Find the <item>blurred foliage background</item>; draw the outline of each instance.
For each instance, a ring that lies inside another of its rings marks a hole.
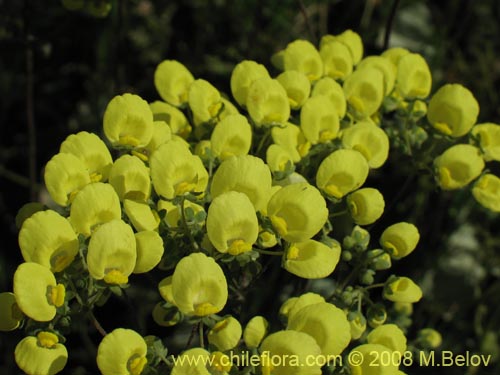
[[[288,0],[274,1],[186,0],[180,1],[112,0],[109,15],[99,14],[107,3],[97,0],[87,0],[93,7],[91,12],[68,10],[59,1],[0,0],[0,226],[3,239],[0,246],[0,291],[12,290],[12,274],[21,258],[17,243],[16,212],[27,201],[46,199],[42,184],[43,168],[67,135],[83,130],[100,133],[105,106],[114,95],[133,91],[149,101],[160,99],[152,86],[155,66],[164,59],[177,59],[186,65],[196,77],[207,79],[225,93],[229,93],[229,78],[234,65],[244,59],[253,59],[270,67],[270,56],[294,39],[303,38],[317,43],[322,35],[339,33],[349,28],[359,32],[365,44],[365,56],[383,51],[386,32],[391,29],[389,46],[402,46],[422,54],[431,66],[435,89],[445,82],[462,83],[474,93],[481,106],[479,121],[500,123],[500,2],[493,0],[427,0]],[[443,193],[434,188],[430,176],[409,176],[403,160],[391,161],[374,176],[372,185],[381,189],[389,205],[381,223],[372,229],[373,239],[383,230],[385,224],[405,220],[416,223],[421,232],[421,241],[416,253],[398,263],[395,273],[411,275],[422,285],[426,298],[414,308],[414,330],[431,325],[442,332],[444,339],[442,348],[457,353],[471,352],[494,355],[497,363],[485,368],[410,368],[407,374],[497,374],[500,368],[499,334],[500,330],[500,219],[473,202],[469,191]],[[0,373],[18,373],[11,354],[22,333],[0,334]],[[86,374],[85,369],[78,368],[71,373]],[[82,353],[82,363],[89,359]]]

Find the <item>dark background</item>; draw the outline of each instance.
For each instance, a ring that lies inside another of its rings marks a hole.
[[[162,59],[176,59],[184,63],[197,78],[207,79],[223,92],[229,93],[229,78],[234,65],[244,59],[255,60],[270,67],[270,56],[296,38],[308,39],[317,44],[322,34],[339,34],[349,28],[359,33],[365,44],[365,55],[383,52],[385,33],[391,28],[390,46],[402,46],[423,54],[432,69],[434,90],[445,82],[462,83],[474,93],[481,106],[479,121],[500,123],[499,79],[500,75],[500,2],[493,0],[451,0],[439,1],[405,0],[270,1],[190,0],[180,1],[114,0],[108,17],[96,17],[84,12],[67,10],[59,2],[0,0],[0,291],[11,291],[13,273],[21,258],[17,243],[16,212],[24,203],[44,199],[42,169],[67,135],[83,130],[100,133],[104,108],[114,95],[133,91],[149,101],[160,99],[153,86],[153,70]],[[449,193],[437,192],[430,179],[417,177],[405,185],[407,171],[393,160],[374,179],[388,200],[398,198],[391,210],[389,222],[403,219],[415,222],[421,231],[422,240],[415,255],[398,263],[397,271],[413,276],[423,287],[426,297],[415,309],[414,320],[415,329],[430,326],[440,329],[444,338],[443,347],[459,352],[498,353],[500,322],[500,245],[498,216],[474,205],[468,191]],[[21,333],[1,333],[0,338],[0,369],[13,374],[11,353]],[[492,367],[486,369],[410,369],[407,373],[474,374],[494,374],[496,370]],[[2,356],[8,363],[2,368]],[[405,194],[398,194],[404,184]]]

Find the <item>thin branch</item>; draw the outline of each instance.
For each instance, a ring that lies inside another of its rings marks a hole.
[[[389,17],[386,24],[385,32],[383,50],[387,49],[389,45],[390,36],[395,16],[400,0],[394,0]]]
[[[298,0],[298,2],[301,14],[303,15],[304,21],[309,34],[313,42],[316,42],[316,38],[311,25],[310,23],[309,16],[307,12],[307,10],[302,0]]]

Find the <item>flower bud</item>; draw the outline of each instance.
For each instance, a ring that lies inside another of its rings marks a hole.
[[[175,107],[167,103],[159,101],[154,101],[156,102],[150,103],[150,108],[152,112],[154,117],[154,121],[163,121],[168,124],[170,128],[173,135],[178,135],[184,138],[187,138],[191,131],[191,126],[188,121],[184,113]]]
[[[395,81],[395,73],[394,68],[390,61],[384,57],[378,56],[368,56],[359,62],[357,69],[361,69],[366,67],[370,67],[374,68],[378,70],[383,74],[384,90],[384,96],[389,95],[392,91],[394,87]]]
[[[431,328],[424,328],[419,331],[417,335],[417,339],[423,346],[427,348],[434,349],[438,348],[440,346],[442,342],[442,338],[441,334],[437,331]]]
[[[216,118],[222,109],[221,95],[215,87],[207,81],[202,79],[197,79],[189,86],[188,99],[188,103],[193,115],[195,126],[208,122]]]
[[[342,43],[347,46],[351,54],[353,63],[355,66],[362,59],[363,53],[363,43],[361,38],[359,34],[349,29],[339,34],[334,36],[328,35],[323,36],[320,42],[320,48],[331,41],[338,41]]]
[[[359,339],[366,330],[366,323],[367,323],[365,318],[360,312],[354,311],[356,312],[350,312],[347,316],[350,325],[351,339],[355,340]]]

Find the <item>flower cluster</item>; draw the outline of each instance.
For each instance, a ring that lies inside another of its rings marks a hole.
[[[97,349],[97,366],[103,375],[160,373],[221,374],[243,370],[247,374],[320,374],[322,368],[329,373],[378,374],[403,374],[394,363],[378,368],[336,360],[312,365],[305,362],[309,355],[343,358],[353,349],[370,357],[375,352],[403,353],[410,348],[405,334],[411,322],[412,305],[422,298],[422,289],[410,278],[386,273],[395,261],[410,255],[417,247],[421,235],[414,223],[392,222],[377,239],[370,238],[370,226],[384,215],[385,195],[370,184],[370,174],[383,167],[392,151],[410,155],[419,169],[428,168],[443,191],[470,187],[475,200],[492,211],[500,211],[500,178],[484,171],[486,162],[500,160],[500,124],[476,124],[479,107],[471,92],[459,84],[444,85],[431,96],[432,75],[424,58],[403,48],[392,48],[377,56],[363,57],[363,45],[359,35],[349,29],[340,35],[324,35],[318,48],[306,40],[295,40],[271,58],[277,75],[255,61],[243,61],[236,65],[229,80],[234,104],[208,81],[196,77],[181,63],[171,59],[159,63],[153,81],[162,100],[149,103],[137,95],[128,93],[114,97],[108,104],[102,121],[105,140],[85,131],[69,136],[45,167],[44,182],[54,204],[51,208],[30,205],[21,211],[19,245],[24,261],[14,273],[13,291],[0,294],[0,330],[25,329],[26,337],[18,343],[14,356],[19,367],[28,374],[53,375],[63,370],[68,359],[64,335],[73,318],[82,313],[104,336]],[[190,324],[199,329],[199,346],[187,349],[180,357],[210,357],[209,363],[174,362],[165,356],[168,337],[145,336],[125,327],[107,333],[92,314],[94,307],[103,305],[111,294],[121,295],[142,274],[157,271],[158,301],[151,314],[160,327]],[[234,306],[246,295],[242,291],[254,280],[266,274],[264,263],[273,256],[281,258],[281,268],[297,278],[330,280],[328,291],[319,293],[308,292],[284,298],[279,314],[283,326],[272,326],[273,317],[257,315],[242,323]],[[242,369],[225,361],[229,354],[244,350],[263,356],[292,355],[299,359],[295,365],[261,360],[261,366]],[[439,346],[440,335],[429,327],[411,345],[412,351]],[[341,221],[344,229],[335,230]]]

